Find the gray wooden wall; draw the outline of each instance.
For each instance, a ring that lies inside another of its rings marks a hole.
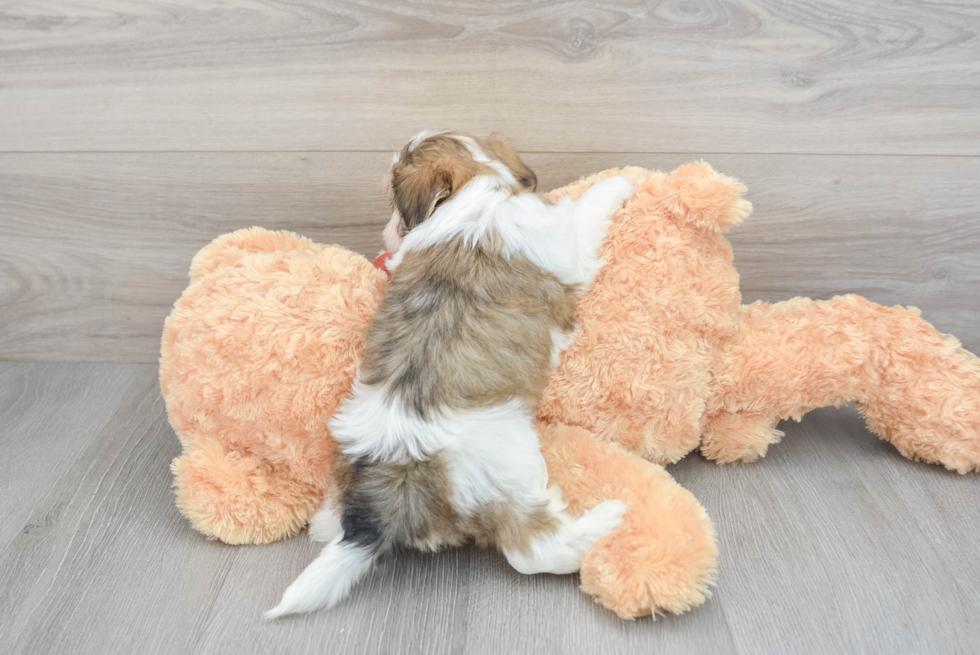
[[[731,234],[746,301],[855,292],[886,304],[915,304],[941,330],[955,333],[975,352],[980,346],[980,2],[665,0],[661,2],[408,2],[309,0],[288,3],[263,0],[87,3],[23,2],[0,12],[0,359],[154,362],[162,321],[186,283],[186,269],[195,251],[222,232],[253,225],[287,229],[374,255],[388,208],[379,182],[391,152],[423,127],[449,127],[481,134],[497,129],[513,137],[548,188],[605,167],[633,164],[664,169],[700,157],[748,184],[756,214]]]

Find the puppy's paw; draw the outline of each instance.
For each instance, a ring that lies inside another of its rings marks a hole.
[[[580,223],[580,228],[587,241],[597,247],[604,238],[613,216],[634,193],[635,185],[632,181],[623,176],[616,176],[599,182],[592,186],[576,203],[576,216]]]
[[[599,182],[593,186],[593,190],[602,186],[602,191],[610,206],[613,211],[618,210],[624,202],[633,196],[635,190],[635,186],[634,182],[624,176],[616,176]]]
[[[588,517],[589,521],[604,535],[612,532],[620,526],[628,506],[624,501],[614,499],[603,502],[585,513],[584,518]]]
[[[311,519],[309,525],[309,536],[311,540],[326,543],[332,541],[341,530],[341,517],[339,513],[339,509],[328,503],[324,503]]]
[[[597,183],[587,191],[583,198],[594,216],[593,220],[597,219],[604,222],[611,221],[613,215],[622,208],[627,200],[632,197],[635,191],[635,183],[623,176],[616,176]]]
[[[576,539],[582,551],[586,550],[602,537],[615,531],[622,523],[627,507],[625,502],[618,500],[610,500],[599,504],[579,517],[575,525],[577,534]]]

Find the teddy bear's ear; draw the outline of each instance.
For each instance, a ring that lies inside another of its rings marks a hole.
[[[746,187],[737,180],[717,172],[708,164],[702,161],[682,165],[669,175],[666,181],[671,192],[663,204],[678,219],[702,229],[719,232],[724,232],[740,223],[751,213],[752,205],[741,196],[746,192]]]
[[[192,282],[196,281],[208,274],[235,264],[243,257],[252,253],[280,251],[284,252],[315,247],[313,242],[308,239],[287,231],[272,231],[257,227],[252,227],[235,231],[218,237],[202,249],[194,256],[189,273]]]

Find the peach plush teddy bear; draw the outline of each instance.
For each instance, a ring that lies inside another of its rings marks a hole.
[[[717,554],[712,526],[702,506],[659,465],[676,461],[695,448],[717,462],[752,461],[782,436],[774,427],[781,418],[799,418],[810,409],[854,400],[872,429],[910,458],[939,463],[962,474],[980,467],[980,361],[908,309],[882,307],[855,296],[742,306],[730,244],[722,235],[751,212],[741,184],[697,162],[667,174],[635,168],[606,171],[551,193],[576,197],[600,179],[624,173],[637,183],[637,193],[616,216],[604,248],[605,267],[578,307],[580,331],[552,377],[539,410],[541,441],[551,481],[559,486],[573,513],[615,497],[629,505],[622,527],[597,542],[583,557],[582,589],[622,617],[684,611],[705,601],[714,577]],[[266,543],[298,533],[315,511],[327,485],[333,446],[326,423],[350,388],[360,354],[362,332],[378,307],[388,278],[362,257],[335,246],[320,245],[295,235],[252,228],[219,237],[194,257],[190,283],[165,324],[160,365],[161,389],[184,452],[173,463],[178,508],[201,533],[231,543]]]

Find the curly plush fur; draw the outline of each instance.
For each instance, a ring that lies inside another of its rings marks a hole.
[[[704,455],[721,463],[755,460],[783,435],[775,427],[780,420],[800,417],[811,409],[854,401],[866,419],[869,428],[911,459],[941,464],[961,474],[980,469],[980,361],[952,336],[940,334],[914,308],[884,307],[854,295],[818,302],[803,297],[780,303],[741,306],[731,247],[721,233],[743,221],[752,207],[740,197],[745,188],[701,163],[683,165],[669,176],[630,168],[602,173],[552,193],[577,196],[599,179],[620,173],[637,180],[637,197],[620,213],[606,241],[606,265],[578,308],[582,330],[549,385],[540,409],[541,418],[587,427],[597,435],[661,464],[673,463],[698,446]]]
[[[191,268],[191,282],[165,323],[159,376],[171,423],[183,443],[183,455],[173,462],[178,509],[205,535],[231,543],[268,543],[303,529],[326,490],[334,447],[325,425],[351,387],[364,329],[380,304],[387,276],[361,257],[338,247],[320,245],[291,234],[252,229],[221,236],[197,254]]]
[[[559,485],[574,512],[617,497],[630,505],[622,526],[586,552],[581,571],[583,589],[624,618],[659,612],[682,612],[706,600],[713,578],[717,556],[712,525],[702,507],[658,465],[676,461],[695,448],[718,462],[752,461],[782,436],[774,427],[781,418],[799,418],[810,409],[854,400],[873,429],[908,457],[939,463],[962,473],[980,468],[980,360],[906,308],[885,308],[852,295],[822,302],[799,298],[783,303],[741,306],[731,247],[722,232],[744,220],[751,209],[738,182],[696,162],[668,174],[633,168],[603,172],[552,193],[578,196],[600,179],[623,173],[637,183],[637,194],[617,216],[604,247],[605,266],[577,309],[581,330],[549,382],[539,412],[542,445],[551,480]],[[295,534],[308,522],[329,483],[332,443],[325,424],[349,389],[360,356],[362,331],[378,307],[388,280],[366,260],[339,247],[319,245],[296,236],[253,228],[221,237],[199,253],[191,268],[191,283],[167,320],[162,343],[161,388],[184,452],[173,464],[178,507],[201,533],[231,543],[265,543]]]

